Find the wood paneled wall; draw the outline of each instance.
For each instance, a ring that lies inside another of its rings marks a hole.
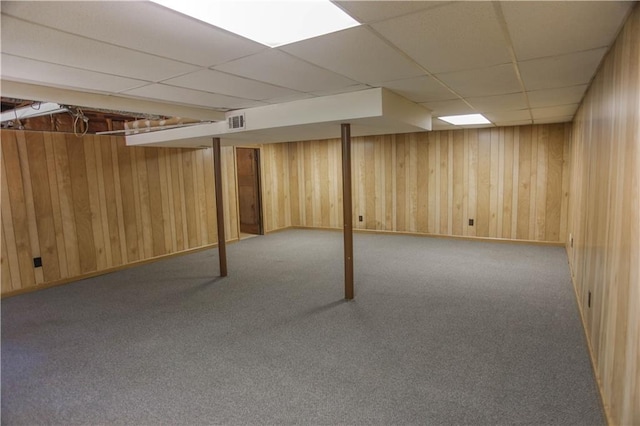
[[[262,146],[261,151],[261,174],[262,196],[264,228],[265,232],[269,232],[284,228],[291,226],[290,183],[291,176],[294,175],[289,166],[289,149],[288,144],[280,143],[278,144],[270,144]]]
[[[143,260],[212,244],[217,242],[212,149],[127,148],[122,137],[90,136],[78,138],[71,134],[2,130],[1,214],[2,218],[1,289],[4,294],[86,275]],[[225,207],[226,235],[231,239],[238,239],[234,152],[232,148],[223,148],[223,175],[225,179]],[[42,267],[34,268],[33,260],[42,257]]]
[[[640,8],[637,4],[634,10],[594,80],[574,120],[572,147],[571,194],[569,212],[569,231],[573,237],[573,247],[569,239],[567,246],[573,278],[605,404],[612,424],[619,425],[640,425],[640,138]]]
[[[402,232],[556,242],[565,241],[569,180],[567,160],[571,125],[567,123],[529,126],[430,132],[396,135],[352,138],[352,163],[355,228]],[[341,159],[339,140],[288,143],[290,185],[291,225],[296,226],[338,228],[342,226]],[[469,219],[474,219],[474,226],[469,226]]]

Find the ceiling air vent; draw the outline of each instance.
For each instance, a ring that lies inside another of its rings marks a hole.
[[[228,130],[244,130],[245,128],[245,117],[244,112],[243,114],[233,115],[227,115]]]

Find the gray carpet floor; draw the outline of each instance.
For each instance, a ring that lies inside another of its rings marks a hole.
[[[355,234],[356,300],[343,302],[342,234],[334,231],[289,230],[228,245],[230,277],[219,279],[216,249],[137,267],[59,287],[2,300],[2,403],[2,424],[273,424],[596,425],[605,423],[571,284],[565,251],[561,248],[390,235]]]

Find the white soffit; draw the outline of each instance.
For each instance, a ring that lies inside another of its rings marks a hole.
[[[429,110],[381,87],[361,91],[294,101],[286,103],[251,108],[229,112],[228,116],[244,114],[245,120],[245,129],[240,131],[228,130],[226,121],[126,136],[126,145],[145,146],[188,147],[211,147],[211,137],[219,137],[224,146],[252,143],[268,143],[326,139],[340,137],[340,123],[351,123],[351,136],[358,136],[414,132],[431,130],[431,114]]]

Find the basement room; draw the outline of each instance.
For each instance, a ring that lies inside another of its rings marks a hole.
[[[0,169],[1,421],[3,425],[79,424],[424,425],[640,425],[640,6],[637,1],[376,1],[372,0],[154,1],[1,1],[1,162]]]

